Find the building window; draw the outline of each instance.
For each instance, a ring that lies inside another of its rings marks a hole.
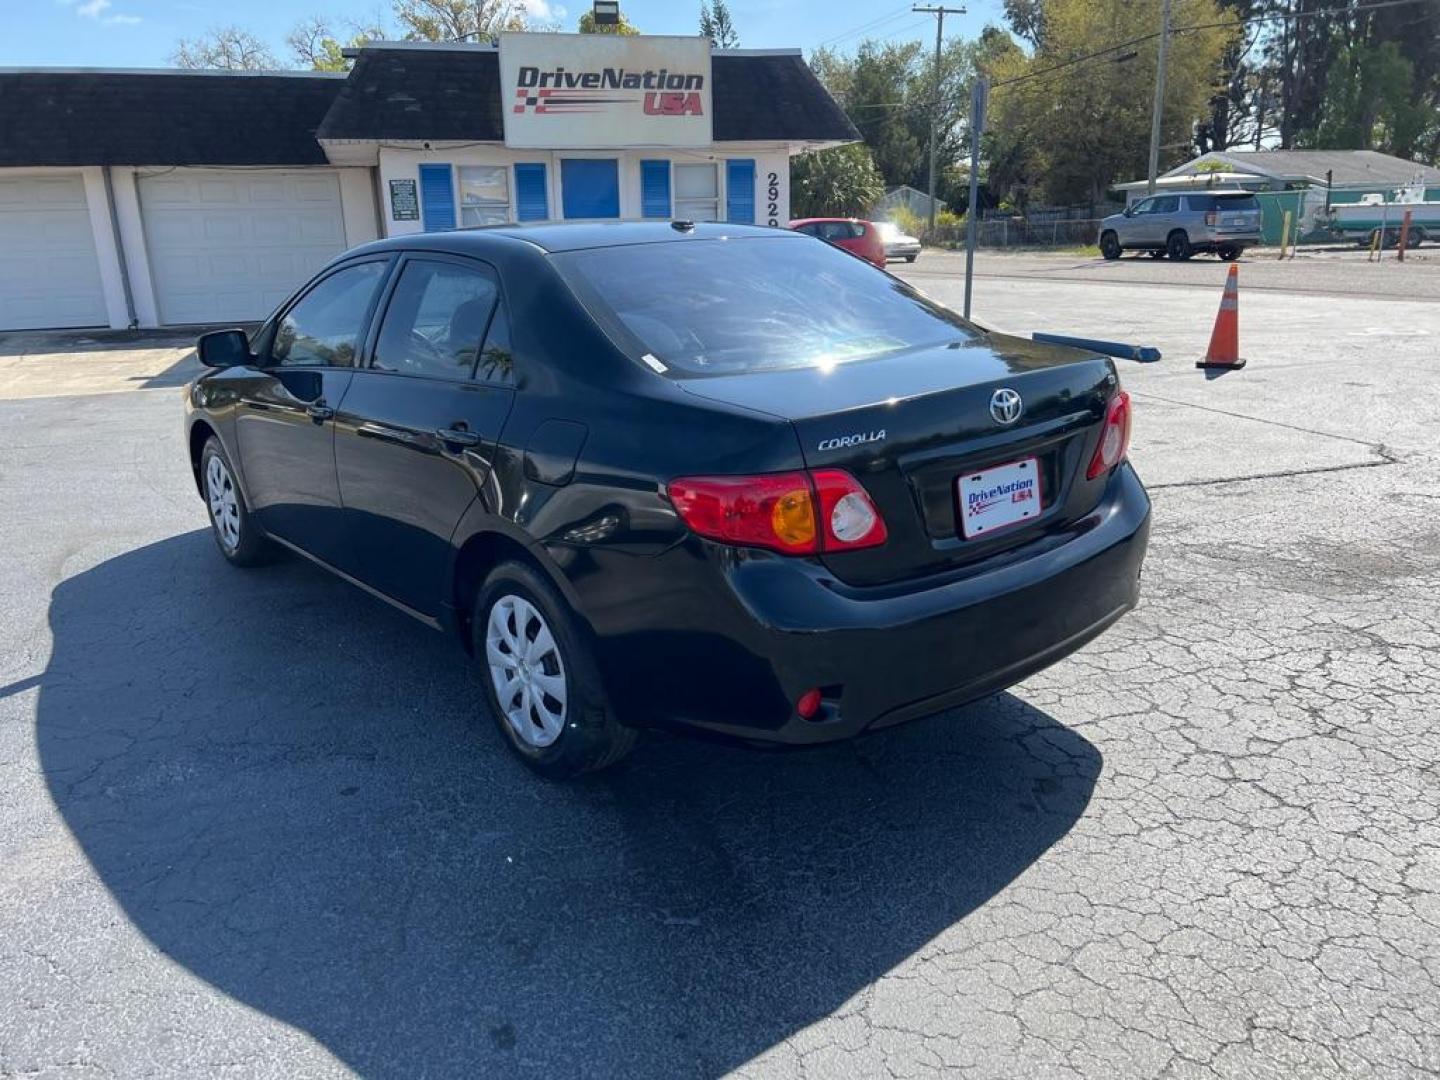
[[[673,167],[674,201],[674,211],[676,219],[695,221],[720,221],[719,208],[718,170],[714,163],[692,164],[676,163]]]
[[[465,227],[506,223],[513,220],[510,210],[508,171],[505,166],[457,166],[460,210],[460,226]]]

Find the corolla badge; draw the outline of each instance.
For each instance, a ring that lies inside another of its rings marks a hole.
[[[869,443],[882,441],[886,439],[886,432],[883,428],[877,431],[863,432],[820,440],[817,450],[824,451],[851,447]]]
[[[990,412],[994,420],[1001,425],[1007,425],[1012,424],[1020,418],[1024,409],[1023,401],[1018,392],[1010,388],[1000,388],[993,393],[990,402]]]

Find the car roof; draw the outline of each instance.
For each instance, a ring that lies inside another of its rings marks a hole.
[[[777,237],[793,238],[794,234],[785,229],[726,223],[702,223],[658,221],[612,221],[606,222],[548,223],[528,225],[500,225],[396,236],[367,245],[367,250],[418,249],[476,254],[499,247],[528,246],[546,253],[642,244],[675,243],[738,238]]]

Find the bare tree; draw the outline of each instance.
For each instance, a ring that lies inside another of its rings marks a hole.
[[[299,65],[318,71],[347,71],[351,65],[342,52],[348,48],[357,48],[376,40],[383,40],[386,36],[386,29],[377,22],[373,24],[350,23],[348,27],[348,39],[336,32],[322,16],[310,15],[295,25],[287,36],[286,42]]]
[[[524,3],[519,0],[395,0],[394,14],[401,24],[407,40],[452,41],[494,41],[502,31],[526,29],[527,15]]]
[[[205,35],[192,39],[179,39],[172,53],[171,60],[176,67],[192,69],[249,70],[274,70],[282,66],[264,42],[248,31],[234,25],[209,29]]]

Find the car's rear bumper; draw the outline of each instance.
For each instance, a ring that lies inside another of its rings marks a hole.
[[[655,560],[650,573],[672,575],[671,595],[633,596],[626,618],[613,609],[592,614],[604,680],[622,719],[651,726],[680,726],[734,738],[795,745],[832,741],[939,711],[1012,685],[1085,644],[1135,605],[1149,526],[1149,498],[1127,464],[1114,474],[1101,503],[1089,517],[1043,540],[1029,556],[990,569],[974,568],[902,587],[856,588],[846,586],[816,562],[684,545]],[[795,711],[796,700],[810,688],[821,688],[826,700],[817,718],[804,720]]]
[[[1197,250],[1208,251],[1224,248],[1238,248],[1243,249],[1260,245],[1262,241],[1260,234],[1253,232],[1244,232],[1228,233],[1217,230],[1211,230],[1192,238],[1192,247]]]

